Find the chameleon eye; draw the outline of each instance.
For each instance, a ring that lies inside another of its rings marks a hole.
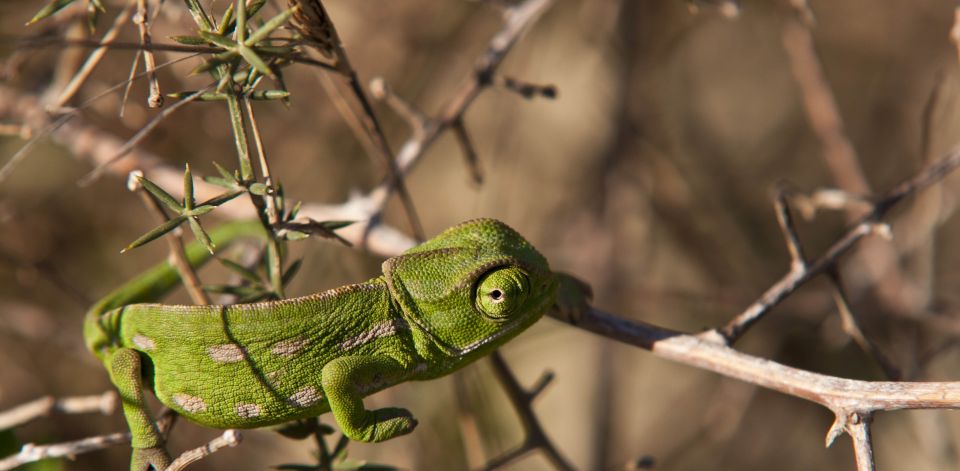
[[[507,266],[496,268],[484,274],[478,281],[475,293],[475,304],[479,311],[488,317],[495,319],[504,319],[508,317],[519,307],[523,305],[525,297],[529,291],[529,283],[527,275],[521,268]]]

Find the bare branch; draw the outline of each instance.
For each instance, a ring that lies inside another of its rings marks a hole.
[[[834,300],[841,318],[841,324],[843,329],[863,351],[871,355],[883,370],[887,378],[891,380],[899,380],[902,376],[900,371],[869,337],[863,331],[844,290],[841,276],[838,270],[832,268],[829,273],[832,285],[832,292]]]
[[[238,430],[228,429],[219,436],[203,446],[184,452],[170,464],[166,471],[181,471],[191,464],[196,462],[224,448],[237,446],[241,442],[242,436]]]
[[[783,365],[770,360],[742,353],[713,340],[709,336],[686,334],[645,323],[623,319],[596,309],[592,309],[574,320],[557,312],[549,313],[552,317],[608,338],[650,350],[658,356],[824,405],[832,410],[884,411],[906,409],[921,409],[960,408],[960,382],[905,382],[853,380],[820,374]]]
[[[149,47],[152,43],[152,39],[149,26],[149,12],[147,0],[136,0],[137,4],[137,10],[133,17],[133,21],[138,27],[140,42],[144,47],[142,51],[149,84],[148,107],[153,108],[158,108],[162,106],[164,99],[160,91],[159,84],[156,73],[156,60],[153,52]]]
[[[812,35],[809,28],[798,20],[788,20],[784,26],[783,41],[796,80],[801,89],[804,106],[810,124],[823,146],[824,159],[838,187],[851,193],[870,194],[870,188],[859,164],[854,148],[847,135],[833,95],[814,50]]]
[[[945,157],[929,166],[914,177],[903,182],[877,201],[870,212],[862,218],[827,250],[825,254],[809,265],[804,271],[796,272],[791,270],[772,286],[756,301],[744,311],[718,331],[727,344],[732,344],[755,322],[786,297],[811,278],[834,266],[840,257],[849,251],[857,241],[869,234],[876,233],[888,238],[890,233],[889,226],[877,223],[892,207],[911,194],[940,180],[948,173],[960,165],[960,149],[954,149]]]
[[[786,203],[786,190],[781,186],[777,191],[774,202],[778,222],[782,232],[787,242],[787,246],[791,257],[791,265],[790,272],[801,272],[806,269],[807,263],[789,208]]]
[[[0,471],[8,471],[24,464],[45,459],[68,457],[103,449],[130,441],[130,433],[117,432],[112,434],[92,437],[79,440],[39,446],[32,444],[25,444],[19,453],[0,460]]]
[[[574,469],[560,454],[545,433],[536,415],[532,409],[532,402],[549,382],[552,375],[548,374],[542,377],[531,391],[526,391],[518,382],[501,355],[496,351],[490,355],[491,364],[496,377],[500,382],[519,417],[525,433],[524,442],[517,448],[489,461],[482,469],[489,471],[499,469],[535,450],[540,450],[556,469],[563,471],[570,471]]]
[[[98,395],[66,397],[57,399],[51,396],[46,396],[21,405],[0,413],[0,430],[7,430],[22,425],[38,418],[45,417],[55,413],[60,414],[79,414],[97,412],[106,415],[112,414],[117,404],[117,395],[115,391],[111,390]]]
[[[101,46],[92,51],[87,60],[60,94],[56,101],[50,105],[55,109],[63,108],[76,94],[92,73],[93,71],[103,58],[108,49],[106,46]],[[123,10],[116,16],[113,24],[100,41],[102,43],[108,44],[118,36],[122,27],[131,17],[132,11],[135,4],[129,1]]]

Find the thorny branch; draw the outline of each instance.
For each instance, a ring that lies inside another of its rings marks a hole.
[[[494,373],[500,382],[519,417],[525,433],[524,442],[516,448],[498,457],[491,460],[484,466],[483,470],[489,471],[501,468],[535,450],[541,450],[546,458],[553,464],[554,468],[561,471],[570,471],[574,469],[562,456],[547,436],[532,409],[532,403],[552,379],[552,374],[546,373],[531,390],[525,390],[518,382],[499,352],[494,352],[490,357]]]
[[[875,469],[869,428],[873,412],[904,409],[960,408],[960,382],[922,382],[864,381],[840,378],[798,369],[736,351],[728,345],[774,306],[816,275],[834,270],[841,257],[866,235],[886,227],[878,221],[893,207],[907,197],[935,183],[960,166],[960,149],[954,149],[943,158],[897,186],[874,203],[871,211],[812,263],[806,264],[798,247],[792,249],[792,269],[746,310],[721,329],[713,329],[697,334],[687,334],[644,323],[619,318],[596,309],[590,309],[578,315],[557,311],[549,313],[552,317],[606,337],[650,350],[656,355],[682,363],[821,404],[835,413],[836,421],[827,436],[828,446],[844,431],[852,437],[859,471]],[[797,244],[786,207],[778,202],[778,215],[790,246]]]
[[[880,223],[880,219],[895,205],[911,194],[936,182],[960,165],[960,149],[953,149],[946,157],[930,166],[912,178],[903,182],[875,202],[871,211],[864,216],[818,259],[803,270],[791,270],[772,286],[756,301],[743,312],[717,331],[725,344],[732,344],[751,326],[782,300],[811,278],[834,266],[840,257],[849,251],[855,243],[869,233],[889,234],[889,227]]]
[[[407,174],[442,132],[462,116],[482,90],[491,85],[491,80],[500,64],[513,45],[553,2],[553,0],[528,0],[504,10],[505,25],[491,40],[485,52],[479,57],[465,82],[444,105],[438,117],[430,120],[421,132],[415,132],[400,148],[395,159],[401,177]],[[391,184],[386,181],[365,195],[357,195],[340,204],[304,204],[299,216],[316,220],[352,220],[358,222],[337,231],[346,240],[375,254],[388,255],[399,253],[415,244],[414,240],[392,227],[376,220],[375,216],[381,212],[389,197]],[[90,161],[95,168],[101,166],[127,147],[122,140],[75,117],[56,126],[50,134],[55,141],[68,148],[74,157]],[[110,165],[105,171],[122,178],[134,170],[142,170],[147,178],[170,191],[176,197],[182,197],[179,191],[182,174],[180,170],[164,163],[164,159],[141,149],[131,149],[126,158]],[[45,129],[59,118],[49,115],[36,98],[0,84],[0,114],[22,121],[35,130]],[[217,213],[234,218],[249,218],[254,216],[249,208],[238,205],[221,207]],[[199,181],[195,188],[198,199],[207,199],[220,192],[217,187]]]
[[[832,410],[837,419],[828,436],[828,442],[845,432],[854,438],[859,470],[873,469],[872,449],[870,445],[870,423],[874,412],[899,409],[960,407],[960,382],[903,382],[850,380],[801,370],[739,352],[728,346],[772,308],[815,276],[835,268],[841,257],[866,235],[887,228],[878,221],[894,206],[911,194],[936,182],[960,165],[960,151],[954,150],[943,159],[895,188],[870,206],[869,213],[863,216],[820,257],[809,263],[805,262],[788,220],[781,220],[789,241],[794,268],[770,288],[752,305],[723,328],[692,335],[638,322],[624,320],[594,309],[574,319],[552,312],[555,318],[609,338],[651,350],[655,355],[818,403]],[[407,173],[442,131],[460,121],[464,112],[490,79],[503,56],[525,28],[550,4],[550,0],[529,0],[507,11],[507,25],[491,42],[490,48],[478,62],[476,73],[445,106],[439,117],[425,120],[397,154],[396,159],[400,173]],[[93,159],[110,155],[123,143],[117,139],[105,139],[100,130],[74,122],[66,124],[54,132],[54,138],[69,146],[76,155]],[[355,198],[340,205],[307,205],[302,214],[318,219],[338,219],[344,215],[374,215],[390,190],[381,185],[364,197]],[[16,113],[36,129],[41,129],[52,120],[38,105],[6,88],[0,88],[0,112]],[[395,254],[410,246],[412,241],[388,226],[379,224],[369,232],[368,247],[375,252],[387,255]],[[124,174],[133,167],[149,168],[153,179],[159,182],[170,181],[168,188],[178,188],[179,172],[159,164],[159,159],[138,150],[131,166],[118,165],[114,172]],[[359,240],[365,227],[355,227],[342,234],[353,241]],[[123,442],[125,434],[117,434]]]

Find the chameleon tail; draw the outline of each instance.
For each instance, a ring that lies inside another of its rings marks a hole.
[[[165,261],[155,266],[102,298],[88,310],[84,324],[84,335],[88,348],[99,357],[102,349],[110,344],[115,330],[106,326],[120,321],[113,316],[109,319],[104,319],[104,314],[128,304],[158,301],[181,282],[179,273],[170,263]],[[237,240],[246,237],[264,236],[262,225],[254,220],[227,222],[209,233],[217,252]],[[186,259],[191,266],[200,267],[212,258],[212,254],[200,243],[196,241],[185,246]]]

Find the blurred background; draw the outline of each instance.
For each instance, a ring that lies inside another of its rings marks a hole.
[[[789,258],[772,206],[773,188],[782,181],[801,192],[842,185],[811,122],[789,47],[808,31],[860,171],[870,194],[882,194],[960,142],[960,87],[956,47],[949,39],[956,1],[811,1],[815,22],[808,30],[788,1],[743,1],[735,18],[730,6],[667,0],[557,0],[508,56],[499,73],[521,80],[558,87],[557,99],[525,99],[503,88],[488,89],[466,112],[465,119],[486,177],[482,185],[471,184],[459,144],[448,132],[433,145],[406,181],[428,235],[480,215],[502,219],[530,239],[557,268],[577,275],[593,285],[596,306],[624,317],[690,332],[725,324],[789,270]],[[822,441],[834,417],[822,407],[657,358],[646,352],[545,319],[502,350],[521,382],[530,386],[547,369],[557,376],[534,407],[550,438],[579,470],[631,469],[641,457],[653,458],[656,469],[855,469],[848,437],[825,450]],[[119,250],[157,223],[119,177],[107,176],[84,188],[76,184],[92,167],[52,140],[42,138],[0,186],[0,411],[45,395],[97,394],[110,387],[105,371],[81,345],[81,319],[89,303],[166,255],[159,242],[120,256]],[[843,259],[843,285],[866,334],[905,380],[956,380],[960,326],[960,219],[953,217],[960,177],[954,176],[899,205],[890,215],[895,241],[870,243],[891,259],[863,253]],[[470,76],[474,62],[503,24],[496,9],[479,1],[330,1],[324,2],[363,81],[380,75],[403,97],[432,116]],[[415,434],[379,445],[350,444],[350,456],[411,469],[471,469],[520,444],[523,430],[486,362],[480,362],[449,378],[399,386],[368,399],[368,407],[390,404],[410,408],[421,421]],[[380,159],[367,155],[325,91],[316,68],[296,65],[284,71],[292,103],[262,102],[254,107],[273,170],[291,199],[334,205],[374,187],[385,175]],[[788,299],[737,344],[740,350],[803,369],[857,379],[886,380],[884,369],[844,333],[828,282],[817,278]],[[957,469],[960,421],[953,411],[879,413],[873,430],[880,469]],[[179,168],[188,162],[197,174],[215,174],[212,161],[234,166],[235,154],[225,105],[199,102],[163,121],[140,146]],[[86,49],[53,47],[16,55],[14,38],[38,33],[46,25],[22,26],[45,2],[0,2],[0,59],[6,63],[0,88],[19,101],[43,94],[65,66],[83,59]],[[305,260],[287,295],[303,295],[378,275],[381,257],[312,238],[292,245],[292,254]],[[263,469],[283,463],[310,463],[313,445],[251,430],[240,448],[225,450],[196,465],[198,469]],[[110,93],[81,110],[81,121],[126,140],[159,113],[145,107],[146,85],[138,80],[120,119],[120,93]],[[48,417],[15,430],[21,442],[58,442],[126,429],[121,414]],[[847,227],[845,212],[825,212],[797,223],[801,239],[810,257],[819,256]],[[76,105],[127,79],[134,51],[111,51],[72,103]],[[166,2],[152,30],[156,42],[194,29],[181,2]],[[130,449],[120,446],[52,466],[67,469],[124,469]],[[195,90],[209,79],[188,74],[201,60],[193,58],[160,70],[163,91]],[[170,445],[174,453],[203,444],[219,432],[179,422]],[[408,137],[409,127],[388,106],[376,105],[394,150]],[[0,165],[26,143],[17,135],[0,135]],[[396,228],[410,229],[395,197],[384,219]],[[534,453],[506,469],[553,469]],[[122,5],[107,1],[98,36]],[[9,111],[0,115],[2,125],[23,124]],[[136,29],[128,24],[119,37],[136,42]],[[218,13],[230,2],[202,1]],[[160,51],[159,64],[183,56]],[[223,274],[215,269],[200,273],[208,281]],[[267,18],[284,6],[268,1]]]

